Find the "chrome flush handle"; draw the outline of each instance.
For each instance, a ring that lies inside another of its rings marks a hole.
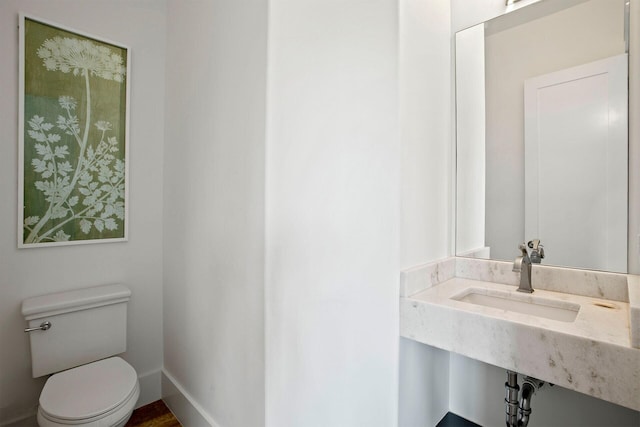
[[[28,328],[24,329],[24,331],[25,333],[30,332],[42,330],[42,331],[46,331],[51,328],[52,324],[48,321],[44,321],[37,327]]]

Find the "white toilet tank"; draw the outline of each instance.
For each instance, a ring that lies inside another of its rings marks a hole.
[[[51,322],[51,327],[47,330],[38,330],[29,333],[31,346],[32,374],[34,378],[68,369],[118,354],[126,351],[127,304],[132,292],[122,284],[114,284],[51,294],[29,298],[23,301],[22,313],[31,328],[38,327],[44,322]]]

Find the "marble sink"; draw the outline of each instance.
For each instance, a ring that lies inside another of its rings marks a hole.
[[[532,273],[533,294],[516,292],[520,277],[512,271],[512,263],[454,257],[401,272],[400,336],[475,359],[640,411],[640,347],[640,279],[636,276],[543,266],[535,266]]]
[[[526,294],[517,292],[512,286],[508,287],[512,289],[499,290],[486,288],[474,287],[467,288],[462,292],[452,297],[453,300],[494,308],[500,310],[508,311],[566,322],[573,322],[577,317],[581,305],[565,301],[546,298],[541,298],[533,294]]]

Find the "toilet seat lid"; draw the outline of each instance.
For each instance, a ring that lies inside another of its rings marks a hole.
[[[119,357],[112,357],[55,374],[48,379],[41,393],[39,402],[42,411],[52,417],[63,420],[77,420],[95,417],[111,411],[127,400],[136,387],[137,381],[137,375],[135,371],[129,364]]]

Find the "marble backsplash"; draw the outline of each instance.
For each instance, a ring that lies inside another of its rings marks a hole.
[[[472,258],[451,257],[410,268],[401,272],[400,287],[400,297],[406,297],[439,284],[454,277],[464,278],[518,286],[520,279],[520,274],[512,271],[513,263],[509,262]],[[583,270],[534,264],[532,270],[532,284],[534,289],[541,289],[624,302],[629,302],[627,275],[623,274],[589,270]]]

